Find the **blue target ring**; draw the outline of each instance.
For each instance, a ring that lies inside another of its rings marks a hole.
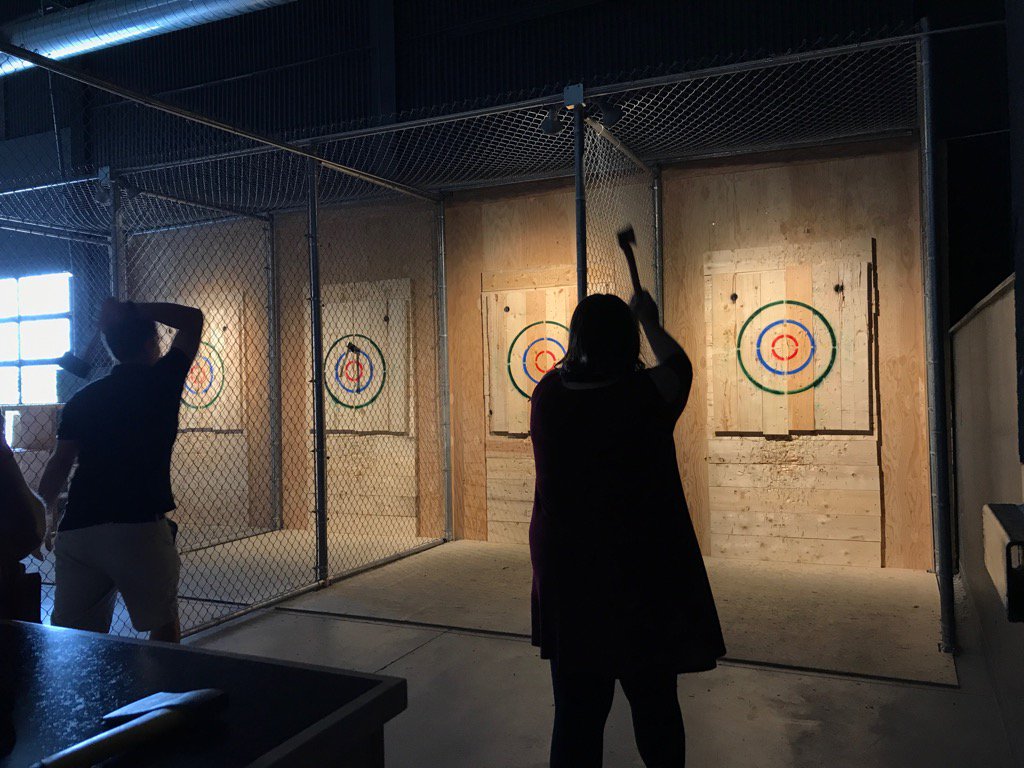
[[[530,343],[524,351],[522,358],[522,363],[524,372],[529,379],[536,384],[541,380],[534,377],[530,372],[527,359],[530,351],[536,344],[546,341],[555,345],[561,351],[563,358],[566,353],[566,348],[556,339],[549,337],[539,337]]]
[[[755,349],[757,359],[762,366],[772,373],[784,376],[798,373],[808,366],[815,356],[817,346],[813,334],[806,326],[798,321],[787,319],[779,319],[765,326],[756,340]],[[810,350],[806,360],[798,367],[789,371],[776,369],[766,361],[761,352],[761,344],[766,333],[772,328],[784,324],[788,324],[800,328],[807,336],[810,342]]]
[[[212,387],[215,379],[214,366],[212,360],[205,355],[201,355],[198,360],[193,363],[194,366],[199,364],[204,365],[207,369],[206,386],[199,389],[195,389],[189,384],[190,375],[185,382],[184,387],[190,394],[197,395],[202,395],[209,391]]]
[[[352,394],[359,394],[366,390],[374,380],[375,370],[372,360],[366,353],[357,349],[354,359],[349,357],[350,350],[338,358],[334,368],[336,383],[346,392]],[[347,369],[353,362],[358,366],[359,376],[353,380],[349,375]],[[360,385],[362,378],[363,364],[360,358],[365,359],[369,374],[365,382]],[[356,386],[353,388],[346,385],[346,380],[356,382]],[[341,363],[345,363],[344,368]]]

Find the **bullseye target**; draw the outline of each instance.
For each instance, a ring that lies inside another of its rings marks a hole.
[[[335,404],[344,408],[357,409],[369,406],[380,396],[387,379],[387,364],[380,347],[368,336],[361,334],[349,334],[334,341],[326,354],[324,375],[327,392]]]
[[[560,322],[549,320],[542,320],[530,324],[521,329],[509,346],[507,364],[510,379],[517,392],[527,399],[531,396],[533,389],[545,374],[552,369],[565,356],[568,345],[568,328]]]
[[[831,324],[822,313],[811,305],[799,301],[783,300],[766,304],[755,310],[743,324],[737,338],[737,356],[742,372],[753,385],[766,392],[779,395],[795,394],[814,388],[824,380],[833,369],[837,354],[836,336]]]
[[[181,398],[182,405],[197,410],[208,408],[216,402],[223,389],[225,376],[223,359],[217,349],[209,342],[200,342],[199,349],[186,377]]]

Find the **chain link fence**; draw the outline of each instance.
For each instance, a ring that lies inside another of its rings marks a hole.
[[[634,253],[641,285],[660,302],[661,268],[659,261],[659,236],[655,218],[655,173],[625,147],[600,121],[590,118],[586,122],[583,163],[586,204],[587,275],[588,293],[611,293],[628,302],[632,296],[633,289],[627,265],[618,242],[618,233],[627,227],[632,227],[635,236]],[[642,356],[646,364],[654,365],[647,338],[643,336]]]
[[[442,198],[448,192],[573,175],[573,121],[556,96],[517,105],[332,135],[283,146],[170,113],[150,99],[120,96],[62,75],[32,70],[13,76],[32,79],[52,94],[54,132],[0,143],[0,400],[18,463],[34,488],[54,444],[61,404],[112,364],[96,335],[96,312],[104,296],[199,305],[208,319],[202,347],[183,391],[173,475],[182,569],[180,588],[182,626],[187,633],[285,595],[443,540],[449,527],[444,296]],[[589,289],[629,297],[630,283],[614,234],[627,223],[635,227],[641,282],[658,297],[655,164],[704,157],[907,134],[916,128],[916,42],[904,40],[588,91],[584,161]],[[79,378],[55,366],[68,348],[93,365],[90,378]],[[27,564],[44,574],[47,611],[52,601],[53,556]],[[113,632],[132,634],[127,614],[118,606]],[[311,278],[311,242],[317,244],[319,280]],[[316,392],[323,395],[323,422],[317,420]]]

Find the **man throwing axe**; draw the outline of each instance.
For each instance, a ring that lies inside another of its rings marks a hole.
[[[170,463],[177,432],[181,391],[200,343],[205,318],[199,309],[175,304],[118,302],[108,298],[101,309],[100,326],[104,341],[118,363],[107,376],[84,387],[63,408],[55,447],[38,488],[51,514],[77,458],[78,466],[71,481],[65,513],[55,529],[56,591],[51,624],[106,633],[110,628],[116,594],[121,593],[135,630],[150,632],[150,639],[177,642],[180,637],[177,606],[177,587],[180,564],[170,523],[164,515],[175,508],[170,479]],[[158,322],[177,329],[170,350],[161,357],[156,326]]]

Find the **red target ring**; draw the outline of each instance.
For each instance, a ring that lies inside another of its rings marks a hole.
[[[360,383],[362,382],[364,372],[364,368],[362,364],[359,360],[350,360],[345,365],[343,370],[345,379],[351,382]],[[355,375],[352,374],[353,367],[355,370]]]
[[[779,334],[771,343],[771,352],[774,357],[781,361],[787,361],[793,359],[797,354],[799,350],[799,344],[795,337],[789,334]],[[776,348],[779,342],[785,340],[789,342],[791,351],[786,357],[779,354]]]
[[[553,352],[549,350],[541,350],[534,356],[534,365],[539,372],[543,374],[551,370],[557,362],[557,359]],[[542,356],[550,359],[546,367],[540,363]]]

